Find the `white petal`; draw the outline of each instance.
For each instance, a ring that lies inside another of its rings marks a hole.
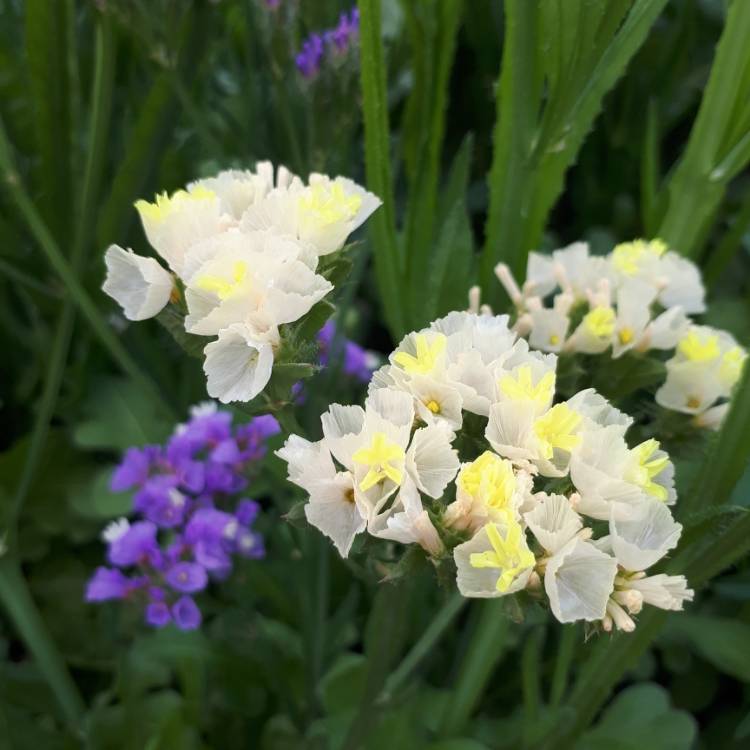
[[[530,461],[537,457],[533,448],[534,438],[532,431],[534,416],[534,411],[524,402],[508,402],[494,404],[491,408],[485,436],[493,448],[498,454],[507,458],[514,462],[521,462]]]
[[[305,489],[309,494],[313,492],[320,482],[332,479],[337,474],[325,441],[311,442],[297,435],[290,435],[282,448],[276,451],[276,455],[288,463],[288,480]]]
[[[197,241],[219,234],[224,228],[221,222],[221,212],[218,197],[204,188],[203,190],[178,191],[169,198],[157,198],[157,203],[151,204],[145,201],[138,201],[136,205],[149,243],[167,262],[170,267],[178,276],[182,277],[184,257],[189,248]]]
[[[101,289],[120,304],[126,318],[134,321],[147,319],[156,315],[164,308],[169,301],[173,286],[172,276],[154,259],[137,255],[116,245],[110,245],[105,254],[105,261],[107,268],[107,276]]]
[[[353,465],[352,456],[360,446],[358,438],[364,427],[364,410],[358,406],[344,406],[335,403],[330,405],[328,411],[321,416],[322,430],[329,448],[334,457],[345,467],[351,469]]]
[[[657,575],[634,580],[630,582],[630,587],[640,592],[643,597],[643,602],[667,610],[682,610],[684,601],[692,601],[694,597],[694,591],[688,588],[686,577],[659,574]]]
[[[314,526],[331,539],[342,557],[347,557],[355,536],[364,530],[366,523],[356,503],[352,501],[353,479],[349,472],[343,472],[319,485],[304,508],[306,517],[309,523]]]
[[[628,571],[643,571],[655,563],[676,546],[683,527],[673,519],[668,507],[657,500],[648,500],[629,507],[627,515],[617,518],[618,514],[613,513],[610,522],[610,534],[613,551],[620,565]]]
[[[561,622],[566,623],[578,620],[596,621],[604,618],[608,599],[613,590],[617,566],[616,560],[602,552],[586,541],[575,538],[548,560],[545,575],[545,587],[553,614]]]
[[[511,594],[525,587],[532,572],[533,566],[526,569],[518,575],[507,590],[502,592],[497,590],[497,583],[503,571],[498,568],[475,568],[470,564],[471,554],[486,552],[492,550],[492,546],[488,538],[485,526],[476,533],[470,540],[459,545],[454,550],[454,559],[457,569],[457,586],[460,593],[466,597],[479,598],[494,598]]]
[[[524,515],[526,523],[543,548],[550,554],[554,554],[569,542],[583,526],[581,518],[572,508],[568,499],[562,495],[541,493],[537,493],[536,497],[538,502],[535,508]]]
[[[273,350],[269,343],[255,340],[251,331],[242,325],[233,325],[220,332],[217,340],[207,345],[204,350],[205,357],[204,370],[207,377],[207,389],[210,396],[217,398],[223,403],[238,401],[249,401],[261,392],[270,379],[274,359]]]
[[[452,432],[441,425],[433,425],[415,430],[406,458],[406,467],[419,489],[429,496],[436,499],[441,497],[446,487],[455,477],[459,467],[459,461],[457,451],[451,447],[451,442],[454,436]]]

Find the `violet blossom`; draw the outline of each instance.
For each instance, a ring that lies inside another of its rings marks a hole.
[[[103,533],[110,567],[99,567],[88,582],[85,597],[88,602],[133,598],[143,604],[146,623],[154,627],[163,627],[171,623],[184,630],[197,628],[203,618],[194,596],[207,588],[212,580],[222,580],[229,576],[236,556],[257,560],[266,554],[262,537],[252,528],[259,511],[258,503],[246,497],[235,498],[248,487],[247,470],[265,456],[268,439],[280,431],[279,423],[270,415],[256,417],[247,423],[233,427],[231,413],[217,410],[214,403],[193,407],[189,422],[178,427],[165,446],[134,447],[127,450],[111,479],[113,491],[133,491],[134,520],[121,519],[110,524]]]
[[[359,12],[356,7],[351,10],[340,15],[337,26],[319,33],[315,32],[309,35],[303,43],[300,51],[295,58],[296,65],[301,74],[308,79],[314,78],[318,75],[321,64],[326,56],[344,56],[356,42],[359,32]]]

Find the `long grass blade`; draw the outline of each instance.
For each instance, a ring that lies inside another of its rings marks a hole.
[[[360,22],[360,59],[365,141],[365,162],[368,188],[382,199],[383,205],[370,220],[375,270],[385,320],[394,339],[398,339],[405,332],[404,296],[401,282],[403,269],[395,228],[395,207],[391,169],[389,139],[388,108],[386,96],[386,72],[381,31],[381,9],[380,0],[359,0]]]

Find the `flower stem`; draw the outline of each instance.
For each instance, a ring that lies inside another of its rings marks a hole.
[[[495,598],[481,602],[477,602],[475,606],[478,613],[478,621],[470,636],[470,643],[462,664],[453,693],[453,698],[448,706],[442,722],[441,735],[446,736],[458,735],[474,712],[493,672],[505,652],[511,621],[503,609],[503,602]]]
[[[455,592],[444,604],[431,623],[401,662],[397,669],[390,675],[379,697],[378,702],[383,704],[393,696],[440,640],[467,603],[468,599]]]

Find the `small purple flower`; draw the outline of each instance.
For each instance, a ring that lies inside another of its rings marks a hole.
[[[171,621],[172,617],[169,607],[163,600],[156,602],[152,602],[146,606],[145,619],[148,624],[154,627],[160,628],[166,626]]]
[[[184,562],[179,562],[167,571],[165,578],[167,582],[174,590],[185,593],[194,593],[202,590],[206,587],[208,580],[206,570],[200,565],[196,563]]]
[[[303,76],[309,79],[315,77],[319,71],[320,64],[324,51],[323,37],[319,34],[313,32],[304,42],[301,50],[297,55],[295,59],[296,66]]]
[[[147,558],[151,552],[158,548],[156,539],[157,527],[151,521],[140,521],[130,526],[120,535],[110,541],[108,555],[111,564],[121,567],[133,565]]]
[[[137,486],[142,486],[147,479],[153,462],[157,458],[159,450],[157,446],[147,446],[143,449],[135,448],[129,448],[126,452],[124,457],[111,478],[110,487],[112,491],[119,492],[127,490]]]
[[[235,516],[239,524],[243,526],[250,526],[257,516],[260,510],[260,507],[258,503],[249,499],[241,499],[238,504],[235,512]]]
[[[190,597],[182,595],[172,607],[172,615],[177,626],[182,630],[192,630],[196,629],[200,626],[202,619],[201,613],[194,600]]]
[[[98,567],[86,586],[85,600],[89,602],[98,601],[104,601],[114,599],[123,599],[129,593],[131,581],[120,570],[103,567]]]

